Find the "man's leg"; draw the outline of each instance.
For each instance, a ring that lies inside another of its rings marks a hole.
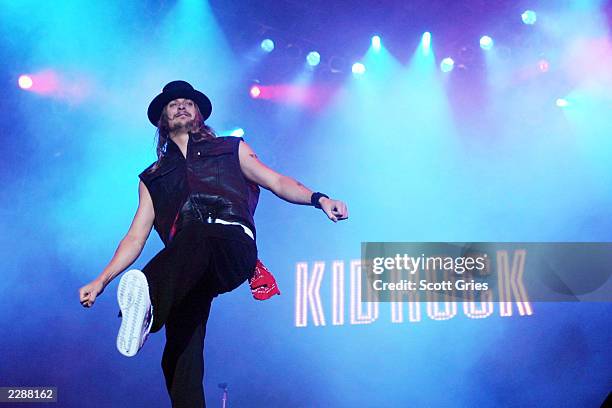
[[[198,234],[195,228],[187,228],[178,234],[170,245],[162,250],[148,262],[142,271],[147,279],[153,312],[153,324],[151,329],[152,333],[159,331],[163,326],[175,307],[180,304],[187,294],[201,281],[210,261],[210,253],[206,245],[202,245],[203,238]]]
[[[143,270],[149,284],[154,315],[152,332],[158,331],[165,323],[166,329],[166,344],[162,360],[162,366],[168,390],[174,407],[205,407],[203,384],[204,363],[203,354],[206,326],[213,297],[220,293],[232,290],[252,275],[257,256],[256,246],[249,237],[244,238],[242,229],[238,227],[213,224],[205,228],[221,228],[218,233],[226,234],[232,239],[202,236],[201,230],[181,231],[170,245],[153,258]]]
[[[162,359],[162,366],[168,391],[174,408],[201,408],[206,406],[204,396],[203,382],[204,372],[204,363],[203,350],[207,323],[213,298],[200,287],[196,287],[185,298],[178,307],[173,310],[166,322],[166,343]]]

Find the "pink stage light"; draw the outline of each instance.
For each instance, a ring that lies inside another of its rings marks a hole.
[[[60,86],[60,82],[59,75],[54,70],[48,69],[39,72],[21,75],[18,80],[18,84],[21,89],[27,90],[39,94],[51,96],[56,96],[64,88]]]
[[[92,86],[90,81],[86,78],[72,73],[61,73],[53,69],[46,69],[36,72],[20,75],[17,82],[20,88],[36,94],[64,101],[73,104],[77,104],[83,102],[90,94]]]
[[[273,84],[271,85],[252,85],[249,91],[250,96],[255,99],[266,100],[282,104],[301,106],[314,111],[319,111],[325,107],[335,92],[333,88],[322,86],[286,84]]]

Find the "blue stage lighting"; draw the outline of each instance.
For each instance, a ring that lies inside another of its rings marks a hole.
[[[358,75],[362,75],[366,72],[366,68],[365,65],[359,62],[352,64],[352,73],[357,76]]]
[[[321,58],[319,53],[315,51],[309,52],[306,58],[308,65],[314,67],[318,65],[319,65]]]
[[[485,35],[480,38],[480,47],[484,50],[490,50],[493,46],[494,43],[492,38],[489,36]]]
[[[440,64],[440,68],[442,71],[443,72],[449,72],[453,70],[454,66],[454,61],[452,58],[448,57],[447,57],[443,59]]]
[[[526,10],[526,11],[522,13],[521,17],[524,24],[531,25],[535,24],[537,17],[536,12],[531,10]]]
[[[268,53],[272,52],[274,50],[275,46],[274,42],[270,39],[265,39],[261,42],[261,46],[260,44],[262,50]]]
[[[429,52],[431,45],[431,33],[429,32],[425,32],[422,36],[421,44],[422,46],[423,53],[427,54]]]
[[[380,36],[376,35],[372,37],[371,42],[372,47],[375,51],[379,51],[381,48],[381,40]]]
[[[569,102],[566,99],[562,98],[558,98],[556,101],[556,105],[561,108],[563,108],[569,106]]]

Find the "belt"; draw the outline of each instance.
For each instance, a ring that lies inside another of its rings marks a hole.
[[[206,223],[214,223],[228,225],[237,225],[241,227],[248,236],[252,239],[254,239],[254,236],[251,230],[243,224],[236,222],[224,221],[226,220],[215,218],[217,219],[208,218],[203,221]]]
[[[238,222],[232,222],[217,218],[214,218],[211,212],[209,211],[206,218],[203,217],[201,209],[197,202],[192,195],[191,195],[185,205],[191,204],[191,210],[195,210],[200,221],[210,224],[213,223],[228,225],[236,225],[240,226],[249,237],[254,240],[254,234],[249,228],[242,224]]]

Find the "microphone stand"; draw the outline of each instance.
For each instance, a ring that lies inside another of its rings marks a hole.
[[[228,400],[228,384],[226,383],[219,383],[218,386],[220,388],[223,390],[222,401],[221,399],[222,404],[222,408],[227,408],[229,407]]]

